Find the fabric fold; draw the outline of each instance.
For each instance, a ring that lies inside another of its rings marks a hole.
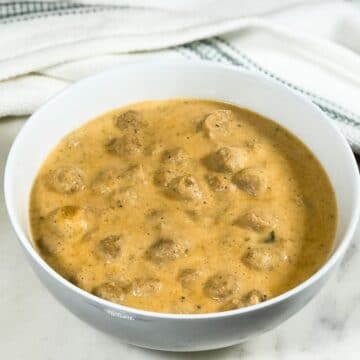
[[[350,32],[353,27],[356,31],[360,12],[360,6],[345,1],[256,1],[252,2],[225,0],[218,12],[213,10],[220,5],[211,0],[195,1],[186,6],[180,1],[109,1],[53,1],[25,1],[0,2],[0,66],[0,117],[12,115],[27,115],[34,111],[50,97],[72,82],[80,78],[126,62],[146,60],[158,57],[173,59],[199,59],[233,65],[262,74],[306,96],[330,116],[344,133],[355,151],[360,151],[360,101],[360,58],[357,53],[356,36],[360,36],[358,31]]]

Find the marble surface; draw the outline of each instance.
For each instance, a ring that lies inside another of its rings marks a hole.
[[[103,334],[83,323],[58,304],[39,282],[28,265],[9,223],[1,190],[0,199],[0,359],[54,360],[73,359],[79,360],[144,359],[232,359],[253,360],[257,359],[276,360],[289,359],[293,360],[302,359],[326,360],[339,359],[356,360],[360,355],[360,263],[359,230],[345,258],[330,281],[316,298],[299,313],[275,330],[240,345],[226,349],[195,354],[164,353],[136,348],[119,342],[115,339]],[[8,151],[16,134],[24,123],[24,119],[6,119],[0,121],[0,186],[2,190],[3,172]]]

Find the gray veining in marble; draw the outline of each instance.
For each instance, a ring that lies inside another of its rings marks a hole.
[[[71,359],[82,360],[141,359],[206,359],[279,360],[288,359],[331,360],[339,359],[354,360],[360,358],[360,265],[359,230],[350,248],[335,275],[316,298],[299,313],[275,330],[241,345],[226,349],[204,353],[190,354],[165,353],[140,349],[119,343],[117,339],[109,337],[83,323],[59,305],[42,286],[29,267],[8,221],[1,189],[0,196],[0,359],[55,360]],[[0,185],[2,190],[4,165],[12,141],[25,120],[21,119],[0,120]]]

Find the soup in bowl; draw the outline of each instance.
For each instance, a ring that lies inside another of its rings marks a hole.
[[[112,302],[146,310],[168,313],[202,313],[231,310],[264,301],[287,291],[311,276],[327,259],[333,247],[337,218],[335,196],[329,180],[319,162],[301,142],[277,124],[258,115],[232,105],[206,100],[178,99],[137,103],[106,113],[69,134],[54,149],[39,172],[33,188],[30,206],[30,218],[33,237],[40,253],[49,265],[69,281],[87,291]]]
[[[5,177],[6,199],[11,220],[37,274],[54,295],[79,317],[99,328],[135,345],[164,350],[202,350],[229,346],[274,327],[304,306],[322,286],[330,271],[343,254],[353,234],[359,211],[359,180],[353,155],[342,136],[312,104],[285,88],[263,78],[228,67],[191,62],[171,65],[156,63],[125,66],[79,82],[57,96],[32,116],[16,140],[10,154]],[[23,183],[20,190],[15,183],[20,177]]]

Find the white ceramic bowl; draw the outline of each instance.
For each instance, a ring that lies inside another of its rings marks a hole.
[[[9,155],[5,173],[5,199],[12,224],[30,263],[41,281],[62,304],[81,319],[101,330],[119,337],[124,342],[148,348],[175,351],[207,350],[229,346],[274,328],[302,308],[321,288],[349,245],[359,216],[359,178],[357,166],[350,148],[342,136],[321,111],[310,102],[287,88],[260,76],[239,70],[233,67],[195,62],[165,63],[160,62],[125,65],[83,80],[69,87],[35,112],[21,130],[13,145]],[[227,312],[195,315],[163,314],[139,310],[111,303],[94,296],[69,283],[46,264],[33,247],[29,227],[29,197],[33,181],[42,163],[50,151],[67,133],[100,114],[123,105],[147,99],[163,99],[181,97],[214,99],[232,103],[252,110],[276,121],[301,139],[313,152],[321,162],[328,174],[335,190],[339,214],[336,243],[332,256],[316,274],[292,290],[261,304]]]

